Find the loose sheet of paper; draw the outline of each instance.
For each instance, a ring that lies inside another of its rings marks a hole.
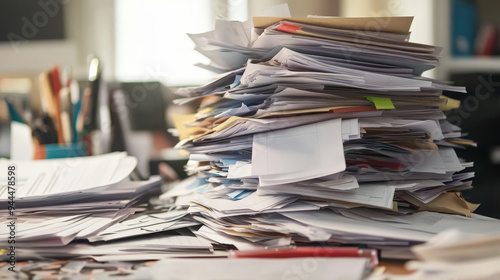
[[[281,183],[293,182],[300,178],[306,179],[324,176],[340,172],[346,169],[342,140],[342,130],[341,119],[328,120],[328,121],[263,133],[255,134],[253,140],[252,167],[252,175],[258,175],[261,180],[260,184],[266,185],[263,176],[286,174],[287,175],[281,178]]]
[[[127,156],[126,153],[112,153],[98,156],[32,161],[10,161],[4,160],[0,161],[0,166],[3,170],[7,170],[7,165],[16,165],[18,170],[17,187],[18,187],[16,197],[17,199],[39,196],[53,195],[67,192],[80,191],[111,184],[116,183],[126,178],[133,170],[137,164],[137,160],[133,157]],[[0,201],[7,198],[7,187],[0,187]],[[0,176],[0,181],[7,181],[4,176]]]
[[[182,278],[191,279],[299,279],[327,279],[361,280],[367,271],[368,263],[368,258],[309,258],[265,259],[253,259],[192,259],[188,260],[178,259],[174,259],[158,262],[142,275],[139,279],[165,279],[165,275],[182,275]],[[174,279],[174,277],[168,279]]]

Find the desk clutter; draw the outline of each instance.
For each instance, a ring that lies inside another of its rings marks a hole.
[[[382,257],[412,259],[411,246],[427,241],[433,236],[450,227],[477,234],[499,233],[500,222],[472,213],[478,206],[465,201],[459,191],[472,188],[473,173],[466,170],[474,163],[461,161],[453,150],[476,144],[463,138],[460,128],[447,121],[441,109],[448,101],[440,96],[443,90],[465,93],[465,88],[422,77],[422,72],[438,65],[441,47],[407,42],[412,17],[380,18],[258,18],[254,19],[254,37],[238,30],[246,28],[240,23],[217,21],[215,31],[207,34],[191,35],[201,53],[212,59],[213,65],[222,69],[235,68],[208,84],[198,87],[180,89],[178,103],[202,100],[198,112],[178,128],[185,138],[176,146],[191,153],[186,170],[195,176],[161,197],[177,197],[177,201],[195,203],[189,210],[204,225],[197,233],[216,242],[230,242],[236,246],[281,246],[301,242],[323,242],[339,244],[360,244],[379,249]],[[375,32],[359,31],[378,22],[385,22]],[[241,57],[239,65],[226,63],[235,57]]]
[[[200,108],[195,115],[177,115],[174,120],[180,140],[176,148],[190,153],[185,170],[190,176],[182,181],[166,184],[156,177],[143,181],[127,180],[138,161],[125,153],[112,153],[94,156],[34,161],[0,161],[2,170],[15,165],[19,172],[14,215],[17,223],[15,255],[26,267],[17,267],[27,275],[47,275],[41,266],[29,261],[53,259],[75,259],[58,265],[75,277],[103,263],[114,267],[102,272],[102,277],[121,276],[125,279],[175,279],[182,274],[192,278],[271,279],[308,276],[314,278],[337,276],[341,279],[385,279],[388,275],[372,275],[379,258],[409,260],[424,256],[423,260],[433,260],[433,239],[452,228],[478,242],[500,234],[500,221],[473,213],[478,206],[464,200],[459,192],[472,188],[473,173],[466,171],[473,163],[461,161],[453,150],[476,145],[463,137],[460,128],[447,121],[442,109],[448,101],[440,96],[443,90],[465,93],[465,89],[420,76],[423,72],[438,66],[441,47],[408,42],[412,17],[358,18],[293,18],[285,17],[256,17],[252,24],[217,19],[215,31],[191,35],[198,51],[211,59],[211,64],[204,67],[221,72],[220,76],[204,86],[178,89],[177,105],[200,101]],[[4,185],[0,191],[0,201],[7,203],[12,192]],[[330,253],[332,248],[344,249],[352,255]],[[250,273],[248,264],[265,269]],[[1,231],[0,240],[8,240],[10,233]],[[423,262],[412,267],[433,270]],[[60,271],[50,274],[55,277],[65,277]],[[0,257],[9,261],[8,249]],[[450,264],[458,260],[444,257]],[[0,218],[6,224],[9,216]]]
[[[135,175],[145,178],[152,174],[158,174],[158,164],[170,160],[162,155],[162,151],[172,147],[178,139],[168,134],[166,115],[169,90],[158,81],[128,82],[116,82],[102,79],[100,60],[92,54],[89,58],[88,77],[76,79],[71,74],[70,66],[61,71],[59,65],[54,65],[50,70],[41,72],[22,94],[7,96],[0,99],[1,106],[5,102],[10,118],[9,130],[5,138],[10,138],[7,143],[8,157],[14,160],[51,159],[100,155],[118,151],[126,151],[137,158],[138,164]],[[31,80],[27,78],[18,80]]]
[[[108,97],[103,93],[105,86],[101,79],[101,72],[99,59],[91,55],[88,72],[88,79],[85,84],[79,83],[72,75],[70,66],[63,70],[57,65],[52,66],[50,70],[41,72],[37,78],[38,90],[34,90],[34,99],[40,102],[40,108],[20,108],[5,98],[11,118],[11,154],[9,158],[22,160],[69,157],[77,157],[100,154],[109,152],[109,141],[104,134],[102,125],[103,117],[102,108],[106,108],[107,103],[102,99]],[[24,116],[30,115],[30,119]],[[26,115],[25,111],[29,111]]]

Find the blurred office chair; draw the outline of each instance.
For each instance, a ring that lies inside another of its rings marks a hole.
[[[112,107],[112,120],[117,124],[114,128],[114,149],[119,150],[122,148],[138,159],[138,165],[137,169],[141,176],[146,178],[150,175],[155,175],[159,173],[158,166],[161,162],[167,162],[183,179],[183,167],[185,161],[172,160],[163,157],[164,149],[172,148],[177,141],[168,135],[167,128],[166,113],[168,109],[166,98],[166,89],[160,82],[123,82],[118,85],[118,89],[114,91],[112,99],[114,110]]]

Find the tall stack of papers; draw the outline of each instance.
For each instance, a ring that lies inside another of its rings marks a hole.
[[[177,92],[184,97],[176,101],[180,104],[201,99],[201,106],[196,114],[183,119],[178,129],[182,139],[176,147],[190,152],[190,161],[185,169],[194,176],[163,195],[164,199],[177,198],[178,205],[191,205],[189,212],[204,225],[197,234],[215,243],[230,244],[240,249],[267,246],[282,246],[297,242],[326,241],[336,243],[361,243],[383,249],[402,249],[427,240],[437,233],[450,227],[483,234],[500,231],[500,222],[471,214],[477,206],[466,202],[460,195],[461,190],[470,189],[474,174],[465,169],[473,164],[461,161],[453,149],[475,144],[461,138],[460,128],[448,122],[440,108],[447,100],[440,98],[442,90],[465,92],[464,88],[423,77],[421,73],[438,65],[441,48],[407,41],[412,17],[381,18],[253,18],[254,28],[237,34],[252,34],[243,42],[236,42],[212,35],[246,28],[244,24],[219,20],[215,32],[192,36],[198,49],[211,50],[209,57],[222,69],[230,70],[208,84],[193,88],[182,88]],[[367,31],[369,26],[380,23],[376,32]]]

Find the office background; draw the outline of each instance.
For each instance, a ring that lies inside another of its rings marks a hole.
[[[500,20],[496,13],[499,3],[491,0],[408,1],[398,0],[315,0],[311,1],[289,0],[187,0],[183,1],[163,0],[104,0],[34,0],[31,9],[26,9],[27,15],[13,13],[14,6],[4,3],[0,13],[9,14],[10,18],[0,16],[5,20],[3,34],[10,36],[0,42],[0,95],[21,99],[22,106],[39,107],[39,101],[32,97],[34,91],[38,90],[36,79],[38,74],[56,64],[62,67],[70,67],[75,78],[85,81],[89,54],[97,54],[102,61],[103,79],[110,82],[113,87],[120,87],[121,82],[138,83],[160,82],[164,86],[161,95],[169,111],[185,112],[190,109],[171,106],[172,95],[169,87],[198,85],[208,81],[216,74],[193,65],[208,62],[206,58],[197,53],[186,33],[199,33],[212,30],[214,26],[214,18],[218,15],[234,20],[246,20],[263,9],[282,3],[288,3],[293,16],[305,16],[309,14],[343,16],[386,16],[409,15],[416,16],[412,25],[411,41],[444,46],[442,66],[423,75],[452,81],[468,88],[468,96],[451,96],[463,100],[461,107],[448,113],[448,117],[462,127],[478,144],[477,148],[459,151],[459,156],[475,161],[474,190],[464,192],[464,196],[473,202],[484,203],[477,212],[500,218],[500,208],[495,201],[500,195],[500,136],[496,130],[500,115],[500,76],[500,62],[498,58],[498,27]],[[9,157],[8,116],[4,102],[0,100],[0,156]],[[145,143],[152,143],[155,135],[144,133],[136,137]],[[151,157],[155,148],[153,144],[145,152],[134,152]],[[160,149],[174,144],[172,138],[158,145]],[[170,125],[167,111],[158,122]],[[56,25],[54,34],[43,32],[52,27],[52,23]]]

